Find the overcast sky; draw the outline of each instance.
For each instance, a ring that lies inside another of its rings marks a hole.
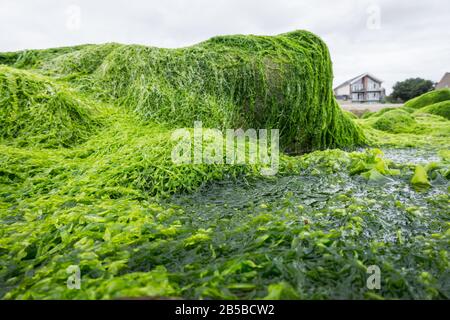
[[[139,1],[87,0],[61,1],[39,0],[0,0],[0,51],[12,51],[31,48],[44,48],[85,43],[100,43],[109,42],[132,43],[166,47],[179,47],[193,44],[215,35],[232,34],[263,34],[272,35],[299,29],[309,30],[320,36],[328,44],[333,63],[335,85],[364,72],[369,72],[383,80],[388,93],[395,82],[411,77],[422,77],[438,82],[443,74],[450,70],[450,0],[444,0],[313,0],[309,1],[293,0],[145,0]]]

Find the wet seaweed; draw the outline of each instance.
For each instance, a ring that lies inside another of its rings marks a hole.
[[[128,297],[237,298],[299,299],[382,298],[449,299],[449,224],[448,216],[449,130],[448,119],[433,114],[386,110],[363,119],[352,119],[341,111],[333,97],[331,64],[327,46],[310,32],[298,31],[277,36],[219,36],[189,48],[169,49],[117,44],[91,45],[0,54],[0,140],[0,299],[108,299]],[[191,127],[194,120],[202,120],[205,126],[224,128],[279,128],[285,151],[312,152],[299,156],[281,154],[278,176],[260,177],[259,164],[230,166],[221,164],[175,165],[171,160],[173,128]],[[367,267],[376,264],[383,270],[381,291],[366,289]],[[68,268],[75,265],[81,269],[81,291],[67,288]],[[385,149],[363,149],[353,152],[330,148],[356,148],[368,143]],[[374,123],[388,120],[386,126]],[[397,121],[399,116],[411,122]]]

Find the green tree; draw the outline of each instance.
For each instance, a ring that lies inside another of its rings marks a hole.
[[[434,82],[420,78],[410,78],[403,81],[397,82],[393,87],[393,91],[389,98],[390,101],[397,101],[404,102],[430,91],[434,89]]]

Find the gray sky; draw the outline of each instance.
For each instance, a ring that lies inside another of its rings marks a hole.
[[[174,0],[121,1],[105,0],[40,1],[24,0],[0,0],[0,51],[12,51],[31,48],[44,48],[85,43],[100,43],[109,42],[134,43],[165,47],[176,47],[190,45],[215,35],[230,34],[266,34],[271,35],[298,29],[310,30],[321,37],[328,44],[333,62],[335,85],[364,72],[369,72],[383,80],[388,93],[395,82],[411,77],[423,77],[437,82],[450,69],[450,0],[338,0],[313,0],[309,1],[293,0],[192,0],[188,1]]]

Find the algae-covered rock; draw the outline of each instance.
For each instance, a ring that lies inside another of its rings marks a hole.
[[[441,102],[435,103],[422,108],[421,108],[415,112],[418,113],[427,113],[441,116],[447,119],[448,120],[450,120],[450,100],[446,100]]]
[[[16,68],[24,68],[28,69],[33,68],[42,68],[46,63],[52,59],[57,58],[66,54],[79,51],[87,47],[93,45],[79,45],[75,46],[61,47],[56,48],[42,49],[35,49],[23,50],[15,52],[0,52],[0,64],[2,64]]]
[[[356,119],[359,117],[354,113],[346,110],[343,111],[344,113],[345,114],[350,118],[352,119]]]
[[[387,112],[389,112],[393,110],[398,110],[398,108],[396,107],[387,107],[385,108],[384,108],[378,111],[371,114],[370,117],[378,117],[386,113]]]
[[[41,59],[39,63],[24,64],[56,77],[62,77],[94,97],[117,103],[136,112],[141,118],[180,127],[192,127],[195,121],[201,120],[204,127],[227,128],[279,129],[282,147],[299,152],[335,147],[345,147],[364,144],[365,139],[360,128],[343,113],[334,98],[332,88],[332,67],[328,49],[324,42],[312,33],[305,31],[297,31],[274,36],[219,36],[190,47],[175,49],[165,49],[135,45],[123,45],[113,44],[80,46],[73,50],[66,49],[56,56],[54,50],[47,57],[44,50],[28,53],[36,59]],[[14,66],[11,54],[3,59]]]
[[[411,132],[413,129],[413,127],[416,123],[415,119],[408,113],[402,110],[394,109],[395,110],[390,110],[384,113],[378,117],[370,117],[374,119],[372,123],[372,127],[379,130],[392,133],[396,133]]]
[[[375,112],[371,112],[373,111],[366,110],[361,116],[360,118],[362,119],[366,119],[371,117],[373,115],[377,113]]]
[[[68,147],[85,140],[99,124],[94,118],[93,109],[73,92],[64,87],[55,83],[50,79],[22,70],[0,65],[0,137],[11,141],[18,145],[23,146],[40,144],[46,147]]]
[[[440,102],[450,100],[450,90],[449,88],[445,88],[443,89],[435,90],[424,94],[418,97],[412,99],[406,102],[404,106],[408,108],[419,109],[424,107],[430,105]]]

